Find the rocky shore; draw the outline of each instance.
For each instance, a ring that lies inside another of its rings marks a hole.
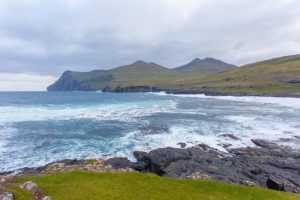
[[[24,168],[19,175],[26,174],[49,174],[64,171],[83,170],[101,173],[128,172],[137,171],[147,173],[154,173],[160,176],[175,178],[183,178],[209,180],[214,180],[228,183],[245,185],[250,186],[259,186],[271,189],[296,193],[300,193],[300,151],[284,146],[262,140],[251,140],[257,147],[251,147],[232,149],[227,149],[229,153],[221,152],[206,145],[200,144],[192,147],[186,148],[184,143],[179,144],[180,148],[172,148],[170,147],[158,149],[148,152],[137,151],[133,152],[137,162],[133,162],[124,157],[116,157],[105,160],[101,159],[77,160],[65,160],[49,164],[45,166],[36,168]],[[17,175],[11,175],[9,172],[0,174],[1,181],[11,180]]]
[[[265,93],[245,92],[223,92],[204,90],[203,91],[199,90],[182,88],[177,88],[175,89],[154,87],[145,85],[146,86],[135,86],[110,88],[108,87],[103,89],[102,92],[106,92],[125,93],[129,93],[150,92],[165,92],[168,94],[189,94],[193,95],[198,94],[202,94],[208,96],[235,96],[239,97],[246,96],[269,97],[283,97],[300,98],[300,94],[298,93],[292,93],[288,92],[282,93]]]
[[[260,186],[271,189],[296,193],[300,193],[300,152],[285,146],[281,146],[267,141],[257,139],[252,141],[258,147],[250,148],[252,147],[233,149],[228,149],[228,153],[220,152],[206,145],[202,144],[188,148],[164,148],[153,150],[148,153],[135,150],[134,155],[137,161],[133,163],[124,158],[113,158],[105,161],[115,168],[130,167],[138,171],[145,172],[151,172],[161,176],[176,178],[206,179],[220,181],[228,183],[239,184],[251,186]]]

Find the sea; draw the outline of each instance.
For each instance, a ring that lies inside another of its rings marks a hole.
[[[187,147],[203,143],[226,153],[225,145],[231,148],[254,146],[250,139],[262,139],[295,148],[300,148],[300,98],[266,97],[243,97],[192,95],[173,95],[162,92],[158,93],[119,93],[85,92],[0,92],[0,172],[15,170],[25,167],[37,167],[52,162],[64,159],[106,158],[118,156],[124,156],[134,160],[132,152],[136,150],[148,151],[159,148],[168,147],[179,147],[178,143],[182,142],[187,144]]]

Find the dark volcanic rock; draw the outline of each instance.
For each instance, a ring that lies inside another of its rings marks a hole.
[[[109,165],[113,167],[112,168],[116,169],[120,169],[131,168],[132,164],[128,159],[129,158],[121,157],[114,157],[116,158],[111,158],[105,161],[105,165]]]
[[[186,143],[181,142],[176,145],[178,145],[182,148],[185,148],[186,147]]]
[[[173,148],[167,147],[169,148],[164,148],[158,149],[151,151],[147,154],[144,157],[144,162],[145,160],[148,165],[150,173],[151,172],[153,172],[159,175],[162,175],[166,173],[165,168],[172,163],[178,160],[186,160],[191,158],[191,156],[187,150],[185,149],[179,149]]]
[[[267,182],[266,183],[268,188],[275,190],[284,191],[284,182],[283,184],[282,179],[277,178],[273,176],[270,176],[267,180]]]
[[[51,165],[55,163],[62,163],[66,165],[79,165],[84,163],[86,161],[82,159],[78,160],[79,159],[65,159],[63,160],[62,160],[50,163],[44,166],[31,168],[27,167],[20,169],[21,173],[24,174],[36,174],[41,172],[46,169]]]
[[[218,136],[220,137],[224,137],[229,138],[233,140],[238,140],[240,139],[232,134],[222,134]]]
[[[164,91],[166,90],[150,86],[136,86],[122,87],[118,86],[120,87],[112,88],[107,87],[103,89],[103,92],[126,92],[130,93],[143,92],[159,92]]]
[[[146,162],[146,159],[148,158],[144,157],[148,154],[146,152],[140,151],[135,151],[134,150],[133,155],[138,161],[141,161]]]
[[[148,169],[148,164],[144,162],[134,162],[136,163],[132,163],[131,168],[137,171],[144,172],[148,172],[147,167]]]
[[[147,171],[155,173],[159,175],[177,178],[186,178],[190,177],[194,174],[205,174],[213,179],[229,183],[241,184],[254,186],[257,185],[268,188],[278,190],[300,193],[300,176],[299,172],[300,160],[300,152],[280,145],[262,140],[252,140],[260,148],[244,148],[230,149],[228,154],[223,153],[202,144],[185,149],[175,148],[165,148],[154,150],[148,153],[142,152],[135,152],[134,154],[138,161],[136,165],[135,169],[139,171]]]
[[[252,140],[251,140],[254,144],[260,147],[267,148],[276,148],[277,146],[277,144],[269,142],[264,140],[258,139],[254,139]]]

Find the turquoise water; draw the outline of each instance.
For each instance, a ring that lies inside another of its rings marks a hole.
[[[300,136],[300,99],[293,98],[241,97],[208,97],[201,95],[169,95],[162,93],[138,93],[134,94],[122,93],[68,92],[0,92],[0,171],[14,170],[23,167],[40,166],[53,161],[69,158],[84,158],[122,156],[126,156],[133,160],[132,151],[137,150],[149,150],[169,146],[178,147],[177,142],[185,142],[189,146],[204,143],[224,151],[222,144],[231,144],[231,147],[252,146],[251,139],[256,138],[261,138],[278,142],[297,148]],[[219,136],[223,134],[233,134],[241,139],[237,140]]]

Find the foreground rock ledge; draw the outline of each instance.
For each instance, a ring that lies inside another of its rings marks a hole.
[[[113,167],[126,166],[142,172],[151,172],[161,176],[177,178],[185,178],[213,180],[236,184],[241,184],[251,186],[260,186],[271,189],[296,193],[300,193],[300,152],[285,146],[281,146],[273,143],[262,140],[252,140],[259,147],[253,148],[241,148],[228,150],[229,154],[223,153],[202,144],[185,149],[173,148],[168,147],[154,150],[148,153],[139,151],[133,152],[138,162],[132,163],[125,158],[114,158],[107,161]]]
[[[122,157],[113,158],[106,160],[101,159],[79,160],[65,160],[49,164],[45,166],[37,168],[24,168],[22,174],[49,174],[64,171],[84,170],[101,173],[126,172],[130,172],[134,170],[142,172],[150,172],[162,176],[176,178],[184,178],[221,181],[227,183],[240,184],[250,186],[260,186],[276,190],[296,193],[300,193],[300,152],[291,148],[262,140],[253,140],[252,142],[258,146],[254,148],[250,147],[233,149],[228,149],[228,153],[221,152],[206,145],[202,144],[187,148],[172,148],[170,147],[157,149],[149,152],[135,151],[133,153],[137,161],[133,163],[126,158]]]

